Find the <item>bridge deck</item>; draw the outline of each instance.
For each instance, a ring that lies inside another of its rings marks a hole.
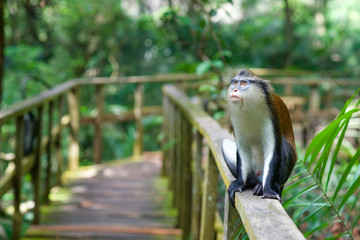
[[[47,207],[43,207],[40,224],[32,227],[28,230],[26,239],[143,239],[180,239],[181,231],[175,228],[176,216],[172,208],[165,181],[159,177],[161,162],[159,154],[146,154],[138,161],[122,161],[88,168],[67,176],[68,181],[65,188],[58,189],[56,193],[52,194],[52,204]]]

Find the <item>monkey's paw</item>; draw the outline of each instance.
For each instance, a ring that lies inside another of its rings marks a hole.
[[[258,196],[262,196],[263,194],[263,187],[261,183],[259,183],[254,187],[253,191],[253,195]]]
[[[228,189],[229,194],[229,198],[232,205],[235,206],[235,193],[238,192],[242,192],[244,188],[244,185],[242,181],[238,181],[236,180],[234,181],[233,181],[230,185]]]
[[[266,190],[268,191],[264,191],[264,193],[262,197],[263,199],[266,198],[272,199],[276,199],[281,202],[281,198],[279,194],[274,191],[270,190]]]

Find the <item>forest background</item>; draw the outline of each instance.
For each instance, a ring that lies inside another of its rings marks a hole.
[[[3,51],[4,51],[2,90],[2,107],[4,108],[26,97],[31,97],[48,88],[72,78],[103,76],[145,75],[178,72],[203,73],[214,71],[223,77],[224,69],[231,68],[257,67],[310,70],[322,70],[326,73],[337,73],[342,77],[355,77],[360,75],[359,63],[360,59],[360,2],[355,0],[296,0],[292,1],[256,0],[191,0],[187,1],[173,0],[106,0],[102,1],[92,0],[83,1],[61,0],[7,0],[2,7],[3,20],[1,30],[4,37]],[[104,143],[106,159],[130,155],[132,146],[118,146],[118,140],[129,138],[134,132],[133,123],[121,126],[106,126]],[[120,92],[107,93],[107,99],[115,104],[108,104],[106,111],[123,111],[132,100],[131,87]],[[154,118],[145,120],[144,126],[158,124],[161,119]],[[80,136],[82,143],[86,145],[87,140],[92,134],[90,129],[84,136]],[[161,101],[154,90],[153,97],[145,102],[151,105],[152,101]],[[90,113],[93,109],[85,105],[81,107],[81,113]],[[157,149],[159,145],[151,146],[144,144],[147,150]],[[92,157],[85,149],[83,158]],[[91,98],[93,93],[89,92],[85,99]]]

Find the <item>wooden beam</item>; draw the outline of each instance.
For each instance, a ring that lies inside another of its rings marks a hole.
[[[16,122],[16,139],[15,154],[16,156],[14,161],[15,165],[15,173],[13,182],[14,192],[14,211],[13,220],[12,239],[16,240],[20,239],[21,234],[22,217],[20,209],[21,199],[22,176],[22,162],[24,154],[24,118],[22,115],[17,117]]]
[[[181,235],[181,230],[174,228],[154,228],[138,227],[112,226],[96,226],[82,225],[79,224],[75,225],[44,225],[32,226],[31,231],[29,235],[35,235],[35,233],[32,234],[31,232],[40,231],[67,232],[84,232],[105,233],[122,233],[135,234],[158,235]]]
[[[93,149],[94,149],[93,156],[93,160],[95,164],[100,164],[102,160],[102,126],[104,107],[104,85],[96,85],[96,106],[97,114],[94,120],[95,136],[94,134]]]
[[[69,126],[70,130],[70,134],[68,156],[68,169],[71,170],[75,170],[78,168],[79,164],[79,145],[78,141],[79,129],[79,121],[80,117],[79,110],[79,89],[80,88],[76,87],[69,91],[68,94],[68,102],[70,118],[70,122]]]
[[[42,132],[44,113],[44,109],[43,105],[38,108],[38,112],[37,116],[38,116],[37,122],[38,126],[36,129],[36,134],[37,138],[36,139],[34,159],[34,167],[32,173],[32,178],[34,189],[34,202],[35,204],[33,212],[34,212],[34,216],[33,223],[38,225],[40,218],[41,193],[42,188],[41,187],[41,166],[42,144]]]
[[[217,197],[218,175],[218,170],[214,159],[211,152],[209,152],[209,157],[206,163],[204,180],[203,187],[202,208],[201,217],[200,240],[214,239],[215,235],[215,217]]]
[[[68,81],[62,84],[61,84],[56,87],[41,93],[35,97],[26,99],[18,102],[0,111],[0,124],[1,124],[9,120],[9,119],[17,117],[22,115],[33,109],[37,108],[42,105],[57,98],[58,98],[59,95],[63,94],[74,87],[78,85],[79,84],[75,81]]]
[[[52,100],[48,105],[48,120],[47,127],[48,141],[46,147],[46,163],[47,161],[46,167],[45,188],[45,204],[49,204],[51,202],[50,201],[49,197],[52,185],[51,183],[52,177],[52,164],[53,166],[52,159],[52,149],[53,139],[52,135],[53,121],[54,103]]]
[[[144,86],[142,83],[137,83],[136,88],[134,96],[135,103],[134,110],[134,115],[136,123],[136,127],[135,138],[133,154],[135,156],[139,156],[142,154],[143,150],[143,127],[142,122],[143,118],[142,109],[143,104]]]
[[[203,143],[203,139],[200,133],[196,130],[195,139],[195,149],[193,165],[192,172],[193,176],[192,187],[192,211],[191,223],[192,239],[199,239],[200,233],[200,228],[201,206],[201,193],[202,195],[201,186],[203,178],[202,161]]]
[[[109,113],[103,113],[102,117],[102,121],[105,122],[125,122],[134,121],[135,119],[134,110],[130,110],[127,112],[117,114]],[[160,106],[144,106],[146,107],[142,107],[142,114],[143,116],[156,115],[161,115],[162,111]],[[81,125],[85,125],[94,124],[95,120],[96,117],[81,117],[80,122]]]

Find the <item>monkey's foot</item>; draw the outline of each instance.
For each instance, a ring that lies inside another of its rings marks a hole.
[[[254,187],[253,191],[253,195],[258,196],[262,196],[263,194],[263,187],[261,183],[259,183]]]
[[[281,202],[281,198],[279,194],[274,191],[270,190],[266,191],[264,191],[264,193],[262,197],[263,199],[266,198],[272,199],[276,199]]]
[[[228,189],[229,194],[229,198],[232,205],[235,206],[235,193],[238,192],[242,192],[244,188],[244,185],[242,181],[238,181],[236,180],[234,181],[233,181],[230,185]]]

